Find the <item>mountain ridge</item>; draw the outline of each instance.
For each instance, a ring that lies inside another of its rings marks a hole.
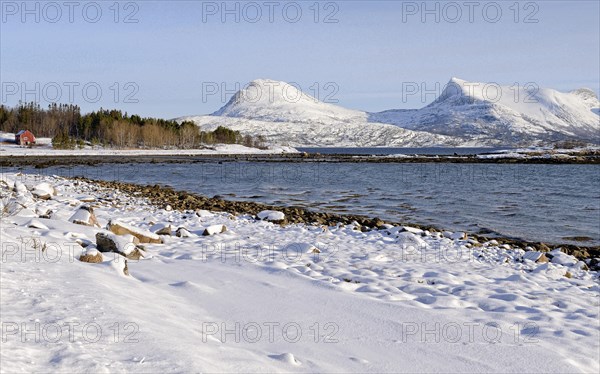
[[[419,109],[394,109],[373,113],[356,110],[320,101],[286,82],[264,79],[254,80],[237,92],[223,107],[209,115],[179,117],[178,121],[191,120],[204,129],[211,130],[221,125],[237,130],[244,134],[261,135],[273,143],[296,146],[329,146],[352,147],[385,146],[413,147],[428,146],[511,146],[544,145],[555,142],[571,140],[600,144],[600,102],[592,89],[580,88],[566,93],[547,88],[539,88],[532,84],[526,87],[502,86],[492,83],[469,82],[453,76],[435,101]]]

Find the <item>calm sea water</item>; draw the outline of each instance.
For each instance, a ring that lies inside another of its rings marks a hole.
[[[337,163],[301,163],[211,162],[191,164],[137,164],[55,167],[44,169],[25,168],[26,172],[73,176],[78,175],[96,179],[115,180],[144,184],[161,184],[210,196],[218,195],[231,200],[248,200],[288,206],[293,205],[321,211],[359,214],[397,221],[430,224],[446,229],[476,232],[487,230],[506,236],[553,243],[576,243],[567,237],[582,236],[592,238],[585,245],[600,245],[600,165],[535,165],[467,164]]]

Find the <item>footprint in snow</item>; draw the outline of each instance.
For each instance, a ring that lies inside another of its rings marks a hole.
[[[301,362],[296,359],[292,353],[282,353],[284,354],[276,355],[270,355],[269,357],[273,359],[278,360],[282,362],[296,366],[300,366]]]

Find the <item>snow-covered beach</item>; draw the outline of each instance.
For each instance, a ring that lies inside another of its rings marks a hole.
[[[2,211],[0,230],[2,242],[1,292],[2,307],[2,372],[54,371],[59,372],[196,372],[433,372],[597,372],[599,368],[600,309],[598,271],[586,270],[589,265],[557,250],[545,254],[490,242],[479,243],[459,232],[429,233],[413,227],[385,227],[364,232],[351,225],[321,226],[308,223],[283,226],[247,215],[235,216],[227,212],[183,211],[152,205],[148,199],[89,183],[60,177],[5,173],[0,184]],[[106,251],[106,243],[98,242],[98,234],[112,238],[121,254]],[[266,211],[261,217],[278,221],[282,215]],[[146,243],[159,237],[161,243]]]

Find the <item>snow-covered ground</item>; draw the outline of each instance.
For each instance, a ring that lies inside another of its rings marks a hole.
[[[70,156],[75,155],[94,156],[185,156],[223,154],[266,154],[297,153],[298,151],[292,147],[273,145],[266,149],[260,149],[248,147],[237,144],[219,144],[203,149],[121,149],[97,147],[86,146],[81,149],[68,150],[54,149],[50,138],[36,138],[36,145],[30,148],[19,146],[14,143],[14,134],[10,133],[0,132],[0,157],[5,156]]]
[[[227,213],[196,211],[181,212],[151,205],[141,196],[133,196],[60,177],[4,174],[0,182],[2,259],[0,270],[2,342],[0,354],[1,372],[481,372],[597,372],[600,368],[600,287],[597,272],[583,270],[584,263],[554,250],[550,262],[536,262],[539,253],[464,240],[462,233],[431,234],[412,228],[393,227],[364,233],[351,227],[281,226],[249,216],[235,217]],[[109,220],[121,222],[143,236],[145,230],[179,231],[180,236],[163,236],[163,244],[144,244],[145,259],[127,261],[128,276],[123,274],[124,258],[114,253],[104,253],[101,263],[78,262],[81,252],[96,256],[96,233],[105,232]],[[82,204],[92,205],[99,227],[70,223],[73,216],[87,221],[90,215],[77,213]]]

